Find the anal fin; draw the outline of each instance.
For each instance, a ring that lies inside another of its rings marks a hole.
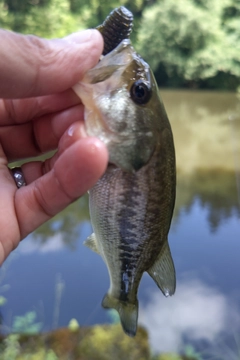
[[[169,246],[167,241],[166,241],[158,257],[153,265],[148,271],[149,274],[153,279],[165,296],[173,295],[175,291],[176,285],[176,281],[174,264],[172,258]]]
[[[95,233],[93,233],[85,240],[84,245],[91,249],[93,251],[99,254],[100,254],[100,253],[98,249],[97,242],[96,238]]]

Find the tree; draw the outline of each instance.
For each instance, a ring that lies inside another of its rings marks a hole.
[[[85,27],[85,22],[79,15],[71,14],[70,9],[69,0],[37,0],[18,2],[14,3],[14,0],[8,0],[4,2],[0,0],[0,27],[23,33],[29,33],[48,38],[62,37],[72,32],[86,28]],[[9,7],[9,3],[17,5],[15,7]],[[22,5],[17,6],[21,3]]]
[[[213,0],[209,1],[199,0],[159,0],[157,4],[144,10],[142,22],[138,35],[138,50],[141,54],[150,64],[156,73],[158,81],[170,85],[186,85],[197,84],[200,86],[208,83],[212,83],[212,87],[223,87],[219,80],[228,79],[227,86],[232,87],[236,87],[240,76],[240,63],[239,58],[240,46],[240,42],[236,43],[237,29],[239,32],[239,25],[233,21],[231,17],[226,17],[226,11],[234,0]],[[232,31],[229,31],[230,23]]]
[[[103,22],[108,14],[116,7],[123,5],[129,9],[134,14],[134,24],[131,39],[140,54],[149,62],[155,73],[158,83],[165,86],[184,87],[193,87],[229,89],[236,89],[239,84],[240,74],[240,0],[117,0],[4,0],[0,0],[0,27],[23,33],[30,33],[48,38],[61,37],[75,31],[97,26]]]

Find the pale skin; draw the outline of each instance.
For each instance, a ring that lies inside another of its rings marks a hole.
[[[43,223],[51,218],[91,188],[102,175],[106,169],[108,158],[107,150],[103,143],[96,138],[87,137],[84,130],[83,107],[80,100],[70,88],[81,79],[86,71],[97,63],[102,52],[103,41],[101,36],[97,30],[89,30],[74,34],[63,39],[53,40],[47,40],[0,30],[1,45],[0,50],[0,265],[5,260],[12,250],[16,248],[21,240]],[[8,168],[9,162],[42,154],[53,149],[57,149],[56,154],[50,159],[43,162],[35,161],[24,164],[22,168],[27,185],[18,189]]]

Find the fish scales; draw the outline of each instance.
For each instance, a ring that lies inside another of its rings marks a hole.
[[[98,136],[106,145],[109,151],[109,164],[105,173],[89,193],[90,214],[94,233],[84,242],[87,246],[102,256],[108,269],[110,280],[110,287],[102,302],[103,307],[117,309],[123,329],[129,336],[134,336],[137,330],[138,308],[137,292],[143,273],[148,272],[165,296],[172,295],[176,287],[175,271],[168,243],[168,237],[175,201],[176,176],[174,143],[170,124],[160,96],[156,82],[149,66],[134,50],[129,40],[120,38],[109,43],[109,38],[116,24],[120,34],[124,34],[128,37],[132,28],[131,14],[122,7],[113,11],[102,26],[98,27],[107,45],[115,48],[103,57],[96,67],[88,71],[84,77],[73,89],[80,97],[85,107],[85,115],[86,131],[89,136]]]
[[[110,165],[104,175],[90,192],[90,206],[91,216],[94,232],[99,234],[98,242],[101,246],[100,253],[105,259],[109,271],[111,284],[109,291],[112,297],[133,304],[137,303],[137,291],[143,272],[148,270],[155,262],[166,240],[170,225],[174,203],[174,194],[168,197],[163,195],[170,191],[168,183],[175,183],[175,157],[167,158],[163,152],[161,157],[161,146],[160,143],[149,164],[133,174],[124,172],[119,168]],[[171,138],[171,133],[166,130],[167,135]]]

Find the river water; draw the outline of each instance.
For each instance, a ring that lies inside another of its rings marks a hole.
[[[236,354],[240,343],[240,169],[240,100],[232,93],[161,90],[161,94],[172,125],[175,141],[178,179],[176,205],[169,240],[177,274],[177,292],[172,298],[164,298],[148,275],[144,275],[140,285],[139,294],[140,307],[139,316],[139,323],[146,327],[149,333],[152,349],[157,352],[165,352],[184,351],[189,344],[201,353],[202,358],[207,359],[218,353],[225,359],[231,360],[230,351]],[[36,320],[42,324],[42,331],[67,325],[72,318],[76,318],[81,326],[109,322],[110,318],[109,313],[101,308],[101,301],[109,286],[108,274],[105,265],[100,257],[81,244],[91,232],[86,196],[25,239],[6,261],[0,272],[0,296],[4,296],[7,301],[0,309],[2,318],[2,332],[11,331],[17,316],[21,316],[32,310],[37,314]]]

